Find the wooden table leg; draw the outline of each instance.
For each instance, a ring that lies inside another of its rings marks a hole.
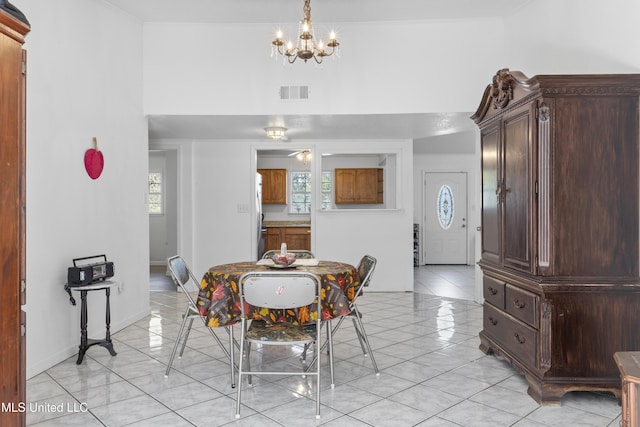
[[[638,419],[637,396],[637,383],[627,382],[624,386],[626,388],[627,400],[628,427],[638,427]]]

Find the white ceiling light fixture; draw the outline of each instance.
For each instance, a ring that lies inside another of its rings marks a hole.
[[[299,24],[298,39],[295,47],[290,40],[283,51],[284,44],[282,31],[278,30],[275,38],[272,42],[272,51],[271,56],[276,58],[280,55],[284,56],[291,65],[296,61],[299,57],[306,63],[308,59],[313,58],[318,64],[322,63],[324,57],[330,56],[335,53],[339,57],[339,42],[337,41],[335,32],[331,31],[328,42],[325,46],[322,40],[316,40],[314,33],[311,17],[311,13],[310,0],[304,0],[304,4],[303,9],[304,13],[304,17]]]
[[[285,138],[286,134],[287,128],[275,126],[271,127],[264,128],[268,137],[274,140],[280,140]]]

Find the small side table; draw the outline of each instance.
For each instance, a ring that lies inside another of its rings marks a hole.
[[[65,290],[69,293],[71,302],[75,306],[75,300],[72,296],[70,290],[79,291],[81,295],[81,340],[77,362],[78,365],[81,364],[85,354],[89,347],[95,345],[99,345],[106,348],[113,357],[117,355],[113,347],[110,334],[110,298],[111,288],[119,286],[121,282],[114,280],[106,280],[99,282],[87,285],[72,287],[65,285]],[[105,290],[106,294],[106,332],[105,339],[102,340],[88,339],[87,334],[87,292],[98,290]]]
[[[640,383],[640,351],[633,351],[629,352],[618,352],[614,353],[614,359],[620,372],[622,387],[621,393],[622,415],[621,427],[638,427],[638,392],[637,388]]]

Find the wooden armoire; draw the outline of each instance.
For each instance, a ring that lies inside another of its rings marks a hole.
[[[559,404],[566,391],[599,390],[620,394],[620,377],[613,358],[614,352],[640,350],[639,203],[639,117],[640,75],[540,75],[530,78],[519,72],[501,69],[484,91],[479,108],[472,118],[480,128],[482,152],[482,249],[480,265],[483,273],[484,318],[480,349],[504,358],[527,378],[529,395],[542,404]]]
[[[24,426],[26,418],[25,373],[25,316],[21,306],[25,303],[25,100],[25,55],[22,49],[24,39],[30,28],[26,19],[14,6],[5,1],[0,1],[0,260],[1,264],[0,299],[0,399],[2,406],[0,413],[0,426]]]

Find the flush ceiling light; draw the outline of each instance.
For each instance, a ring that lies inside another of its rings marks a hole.
[[[303,5],[304,16],[299,25],[297,44],[294,46],[290,40],[283,52],[283,36],[282,31],[278,30],[275,40],[272,41],[272,57],[284,56],[290,64],[294,63],[298,57],[306,63],[308,59],[313,58],[317,64],[321,64],[324,57],[330,56],[335,52],[339,57],[339,44],[336,38],[335,32],[331,31],[328,42],[325,46],[322,40],[316,40],[314,33],[311,15],[310,0],[304,0],[304,7]]]
[[[265,128],[266,133],[268,137],[275,140],[279,140],[284,138],[286,134],[287,128],[274,126],[275,127],[269,127]]]

